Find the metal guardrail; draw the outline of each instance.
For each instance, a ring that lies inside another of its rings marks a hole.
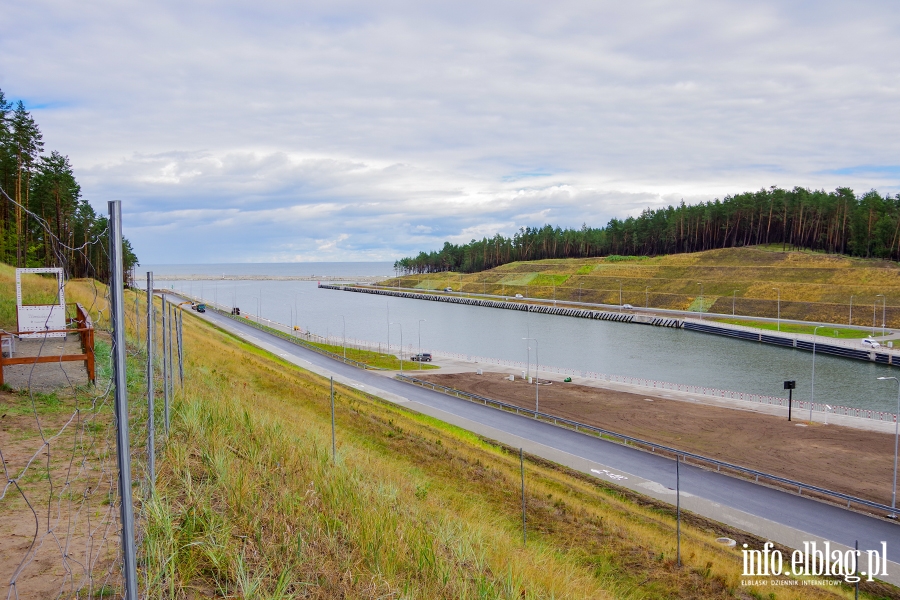
[[[361,362],[346,358],[339,354],[333,353],[301,339],[273,328],[257,323],[249,319],[238,317],[222,310],[207,303],[207,308],[221,315],[232,319],[238,322],[246,324],[265,332],[274,335],[298,345],[347,364],[366,370],[388,370],[380,367],[375,367]]]
[[[715,466],[718,471],[725,469],[754,477],[756,482],[761,478],[797,489],[800,496],[803,489],[830,498],[837,499],[846,502],[849,509],[854,504],[889,513],[898,512],[889,506],[839,492],[759,471],[701,455],[681,450],[579,422],[573,420],[536,411],[464,391],[440,385],[413,377],[397,374],[395,379],[424,387],[463,399],[492,406],[501,410],[514,411],[518,414],[530,415],[537,419],[551,422],[555,425],[568,425],[576,431],[582,430],[604,436],[620,438],[626,446],[630,443],[673,454],[685,458]]]

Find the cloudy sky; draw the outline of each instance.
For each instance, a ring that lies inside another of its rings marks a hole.
[[[101,211],[109,199],[122,199],[127,233],[143,263],[345,260],[392,260],[417,251],[531,225],[590,226],[684,199],[691,202],[774,185],[900,193],[900,15],[895,2],[759,2],[691,1],[569,2],[487,1],[172,2],[31,0],[5,3],[0,16],[0,86],[11,100],[23,99],[41,126],[47,148],[69,155],[86,197]]]

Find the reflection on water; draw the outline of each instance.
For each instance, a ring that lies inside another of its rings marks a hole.
[[[403,344],[417,346],[420,334],[423,351],[438,350],[513,360],[525,361],[528,354],[525,337],[537,338],[540,364],[777,396],[784,396],[782,382],[789,378],[797,381],[794,399],[810,399],[812,353],[682,330],[503,310],[319,289],[314,282],[277,281],[157,282],[157,287],[170,287],[255,314],[259,304],[262,316],[286,324],[294,322],[321,335],[342,335],[345,321],[347,337],[386,343],[390,327],[390,343],[399,344],[402,329]],[[875,377],[895,374],[892,367],[816,354],[815,401],[887,411],[896,410],[897,384],[893,381],[877,381]]]

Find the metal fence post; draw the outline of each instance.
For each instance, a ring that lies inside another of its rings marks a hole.
[[[169,432],[170,422],[170,398],[168,380],[169,380],[167,355],[168,347],[168,336],[167,332],[168,324],[168,320],[167,316],[168,310],[168,303],[164,291],[162,295],[161,318],[162,340],[162,362],[164,390],[164,429],[167,436]]]
[[[121,201],[108,202],[110,227],[109,240],[111,321],[113,330],[112,341],[112,349],[116,426],[118,477],[122,526],[123,567],[125,582],[125,600],[138,600],[136,561],[129,434],[129,419],[127,401],[127,389],[124,306],[123,298],[124,288],[124,269],[122,257]]]
[[[169,364],[168,363],[170,382],[170,393],[173,401],[174,401],[175,389],[175,377],[174,360],[176,341],[175,332],[176,334],[175,315],[175,306],[170,302],[168,306],[169,308],[169,352],[168,356]]]
[[[523,546],[527,544],[526,514],[525,484],[524,473],[524,459],[523,448],[520,447],[520,462],[521,484],[522,517],[523,533]]]
[[[150,493],[155,489],[155,408],[154,397],[155,387],[153,362],[155,317],[155,312],[153,300],[153,272],[147,272],[147,388],[148,410],[148,439],[147,443],[148,461],[148,467],[150,478]]]
[[[336,462],[336,445],[335,422],[335,415],[334,392],[334,388],[333,377],[330,378],[331,394],[331,420],[332,440],[333,462]]]
[[[677,564],[680,568],[681,564],[680,541],[680,459],[678,455],[676,455],[676,518],[677,520],[676,525],[677,547],[676,556],[677,554]]]
[[[135,287],[134,301],[135,305],[135,332],[137,340],[137,344],[139,347],[141,342],[140,337],[140,323],[139,296],[138,291],[136,287],[136,283],[132,275],[132,282]]]
[[[178,337],[178,350],[179,372],[180,383],[183,389],[184,374],[183,357],[184,350],[183,349],[183,310],[179,307],[177,311],[177,319],[176,321]]]
[[[167,370],[168,378],[167,383],[169,387],[170,400],[174,400],[174,377],[172,361],[173,342],[172,309],[172,303],[168,301],[166,310],[167,314],[166,320],[167,336],[167,345],[166,352]]]

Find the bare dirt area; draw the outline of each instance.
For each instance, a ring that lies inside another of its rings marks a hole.
[[[63,390],[53,394],[0,392],[0,567],[0,595],[26,599],[65,597],[110,593],[119,585],[116,558],[118,548],[116,486],[113,478],[115,455],[108,436],[112,413],[106,406],[93,404]]]
[[[675,400],[567,383],[554,382],[540,387],[540,412],[567,418],[638,438],[886,504],[890,504],[893,472],[894,435],[819,423],[809,424],[795,413],[793,421],[745,410],[714,407]],[[535,402],[535,386],[520,379],[509,381],[508,374],[485,372],[482,376],[472,373],[416,375],[421,379],[531,409]]]

